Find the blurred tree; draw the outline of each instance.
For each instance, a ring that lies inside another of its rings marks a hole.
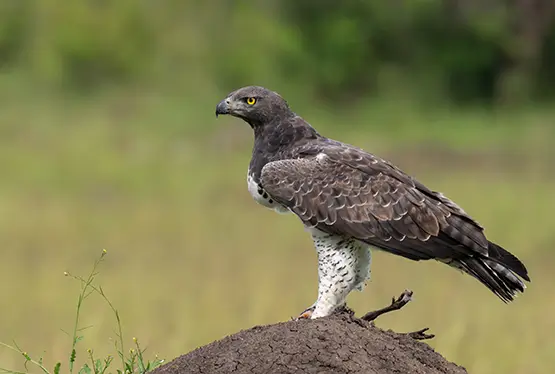
[[[509,19],[506,48],[509,62],[499,79],[499,88],[497,94],[499,100],[510,103],[517,102],[531,98],[536,93],[535,91],[538,86],[538,78],[542,64],[544,47],[555,16],[555,2],[551,0],[514,0],[510,2],[511,10]],[[553,71],[553,66],[549,67],[542,66]]]
[[[22,69],[32,80],[87,92],[96,87],[111,84],[162,82],[167,85],[186,85],[200,75],[227,87],[255,83],[273,84],[283,82],[312,92],[321,99],[350,99],[394,90],[460,102],[514,103],[552,95],[555,90],[555,2],[551,0],[396,0],[389,1],[336,0],[269,0],[255,3],[242,0],[185,1],[171,0],[84,0],[76,2],[61,0],[5,0],[0,3],[0,69]]]
[[[26,33],[26,26],[24,21],[29,8],[25,3],[17,0],[5,0],[0,3],[0,68],[11,67],[16,61],[19,56],[21,47],[25,41]]]

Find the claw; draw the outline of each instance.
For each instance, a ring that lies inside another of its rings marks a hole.
[[[297,317],[297,319],[310,319],[312,315],[313,311],[311,310],[304,312]]]
[[[311,319],[314,309],[314,307],[313,306],[308,308],[304,311],[296,318],[293,319],[296,321],[297,321],[301,319]]]

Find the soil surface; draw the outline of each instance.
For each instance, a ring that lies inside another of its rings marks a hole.
[[[413,373],[422,374],[445,373],[452,374],[467,373],[465,369],[447,361],[428,345],[407,335],[382,330],[365,321],[359,319],[348,313],[312,320],[289,321],[272,325],[254,327],[224,338],[199,348],[172,361],[154,370],[152,374],[241,373],[276,373],[285,374],[292,373],[344,374],[362,373],[373,374],[398,373],[409,374]]]

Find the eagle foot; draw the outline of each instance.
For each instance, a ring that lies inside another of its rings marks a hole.
[[[414,293],[410,290],[405,290],[397,299],[393,298],[391,304],[381,309],[374,311],[366,313],[361,319],[370,322],[375,320],[381,315],[392,311],[399,310],[404,307],[407,303],[411,301],[412,294]]]
[[[303,319],[311,319],[313,313],[315,309],[315,304],[304,311],[297,317],[292,317],[292,321],[297,321]],[[339,314],[343,314],[345,313],[354,316],[354,311],[348,307],[347,308],[346,302],[335,309],[331,314],[334,315]]]
[[[303,319],[311,319],[311,317],[315,308],[314,306],[311,306],[301,313],[298,317],[294,318],[293,316],[292,320],[294,321],[297,321]]]

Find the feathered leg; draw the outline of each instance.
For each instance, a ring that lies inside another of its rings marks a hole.
[[[312,306],[303,312],[299,318],[317,318],[329,315],[344,305],[347,295],[355,288],[362,288],[369,275],[370,255],[366,245],[362,244],[355,240],[328,234],[313,229],[311,232],[315,245],[318,257],[318,275],[319,283],[317,300]]]
[[[355,289],[359,291],[363,290],[370,279],[371,273],[371,252],[367,245],[360,243],[358,250],[358,256],[356,266],[356,282]]]

